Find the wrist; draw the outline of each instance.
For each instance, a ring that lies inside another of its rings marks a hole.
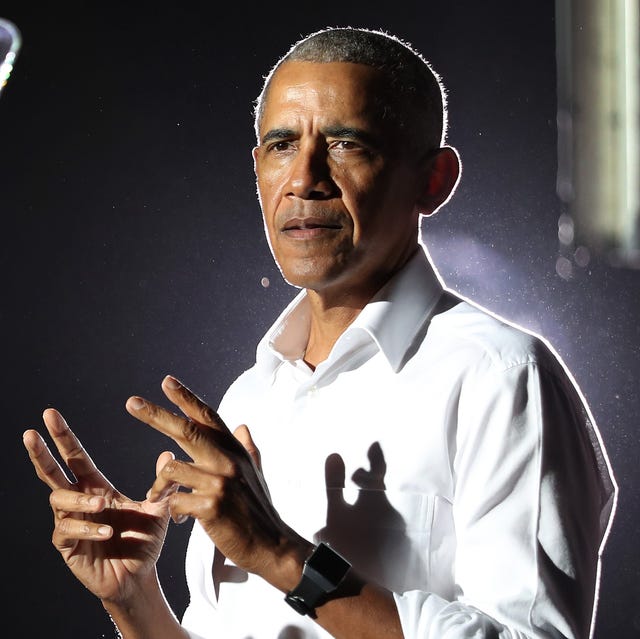
[[[161,592],[161,588],[157,571],[154,566],[151,570],[143,574],[132,575],[128,575],[122,580],[122,584],[114,593],[101,595],[96,593],[105,608],[126,608],[130,606],[132,602],[140,600],[153,599],[154,593]]]
[[[321,542],[314,549],[304,563],[301,579],[295,587],[286,593],[285,600],[298,613],[316,618],[316,608],[324,604],[346,578],[347,574],[351,568],[351,564],[328,544]]]
[[[154,570],[143,577],[130,580],[117,597],[101,598],[101,602],[105,610],[119,630],[123,637],[144,637],[148,635],[143,630],[153,628],[157,619],[168,616],[173,617],[173,613],[167,603],[161,588],[156,571]]]
[[[264,570],[260,572],[260,576],[282,592],[286,593],[296,586],[301,578],[305,562],[315,548],[315,544],[293,533],[272,556],[271,560],[265,563]]]

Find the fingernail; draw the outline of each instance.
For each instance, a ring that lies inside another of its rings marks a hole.
[[[181,384],[173,377],[169,375],[168,374],[165,378],[165,385],[169,388],[173,390],[178,390],[181,386]]]
[[[98,534],[102,536],[105,536],[109,534],[111,530],[109,526],[103,525],[97,529]]]
[[[142,409],[145,405],[145,403],[143,399],[139,397],[131,397],[128,402],[129,407],[133,409],[134,410],[138,410]]]

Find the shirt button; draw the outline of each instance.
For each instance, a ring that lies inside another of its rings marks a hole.
[[[315,385],[311,387],[310,387],[307,392],[307,396],[312,397],[316,395],[317,395],[318,390],[316,386]]]

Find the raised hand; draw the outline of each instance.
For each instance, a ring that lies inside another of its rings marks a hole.
[[[98,469],[60,413],[54,409],[47,409],[43,415],[44,422],[62,460],[76,479],[70,479],[39,433],[31,429],[24,432],[23,440],[38,477],[51,489],[50,502],[54,517],[53,543],[74,575],[95,595],[106,601],[124,601],[146,580],[155,579],[155,567],[165,536],[169,518],[166,500],[134,501],[119,492]],[[156,473],[173,457],[172,453],[164,452],[158,457]]]
[[[243,569],[260,575],[283,590],[291,584],[280,581],[277,574],[282,557],[291,556],[298,561],[308,554],[312,545],[300,537],[281,520],[272,503],[260,469],[259,453],[246,426],[241,426],[233,434],[215,411],[173,377],[167,376],[161,385],[165,394],[182,411],[179,415],[138,397],[130,397],[126,406],[132,415],[173,439],[192,460],[188,461],[171,460],[162,467],[148,495],[152,502],[167,500],[171,516],[178,522],[190,516],[197,519],[222,553]]]

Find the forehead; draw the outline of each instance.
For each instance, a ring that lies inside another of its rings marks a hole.
[[[375,119],[382,88],[382,77],[379,71],[367,65],[345,62],[320,63],[301,61],[289,61],[282,64],[272,77],[265,102],[261,130],[284,124],[285,120],[290,126],[296,121],[301,124],[306,121],[323,121],[366,120]]]

